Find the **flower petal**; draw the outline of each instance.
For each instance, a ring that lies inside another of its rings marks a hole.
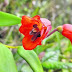
[[[51,26],[51,23],[48,19],[44,18],[40,18],[40,19],[42,22],[46,27]]]
[[[37,15],[33,17],[34,19],[39,20],[40,20],[40,16],[38,15]]]
[[[42,32],[45,30],[46,26],[47,28],[43,36],[43,39],[47,36],[49,32],[52,28],[51,23],[48,19],[44,18],[40,18],[41,21],[44,25],[42,29],[43,31],[40,33],[44,33]]]
[[[32,36],[27,36],[29,37],[25,36],[23,39],[23,41],[22,41],[24,49],[29,50],[31,50],[35,48],[36,46],[41,44],[41,38],[39,36],[35,41],[31,41]]]
[[[21,24],[22,22],[22,24],[20,28],[19,29],[20,32],[24,35],[29,35],[29,32],[33,29],[33,25],[36,24],[37,24],[40,31],[42,28],[42,24],[40,20],[39,21],[33,18],[31,18],[27,16],[22,16]],[[35,18],[36,18],[36,17],[35,16]]]
[[[68,38],[68,40],[69,38],[72,43],[72,25],[70,24],[64,24],[63,27],[62,35]]]
[[[29,17],[24,15],[23,17],[22,15],[22,20],[21,21],[22,25],[26,26],[24,25],[30,25],[32,19]]]

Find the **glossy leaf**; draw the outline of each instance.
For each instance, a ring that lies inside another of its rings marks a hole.
[[[10,50],[2,44],[0,42],[0,72],[17,72],[17,68],[16,67],[13,56]]]
[[[25,49],[21,46],[20,46],[17,51],[18,51],[18,53],[22,58],[26,60],[26,61],[30,66],[34,72],[43,72],[42,66],[38,57],[36,53],[32,50],[23,50]]]
[[[0,10],[0,26],[10,26],[15,25],[21,23],[21,18],[18,17],[14,15],[8,13],[2,12]]]

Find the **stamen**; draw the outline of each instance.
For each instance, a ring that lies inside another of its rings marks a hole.
[[[30,32],[29,34],[34,36],[30,39],[33,41],[35,41],[37,38],[38,37],[42,36],[40,34],[39,27],[38,29],[37,24],[34,24],[33,27],[34,27]]]
[[[37,24],[34,24],[33,27],[36,28],[37,28]]]
[[[40,37],[41,35],[40,34],[36,37]]]
[[[38,38],[36,37],[40,37],[40,32],[38,32],[34,34],[31,40],[34,41]]]
[[[39,30],[39,28],[33,28],[33,32],[38,32]]]
[[[33,35],[33,31],[30,31],[29,34],[32,35]]]
[[[31,30],[33,31],[29,31],[31,32],[28,34],[33,35],[38,32]]]

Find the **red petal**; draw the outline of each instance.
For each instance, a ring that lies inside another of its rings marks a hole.
[[[68,24],[64,24],[63,27],[62,35],[68,38],[68,40],[69,38],[72,43],[72,25]]]
[[[29,33],[31,29],[29,29],[26,27],[22,25],[21,26],[19,29],[20,32],[24,35],[29,35]]]
[[[39,20],[40,20],[40,16],[38,15],[37,15],[33,17],[34,19]]]
[[[22,41],[24,49],[28,50],[32,50],[33,49],[38,45],[41,43],[41,38],[39,36],[35,41],[31,41],[32,36],[27,36],[29,37],[25,36],[23,39],[23,41]]]
[[[24,15],[23,17],[22,15],[22,20],[21,21],[22,25],[26,26],[24,25],[30,25],[32,19],[29,17]]]
[[[68,31],[72,33],[72,25],[70,24],[64,24],[63,27],[63,29]]]
[[[22,16],[22,20],[21,21],[22,25],[19,29],[20,32],[25,35],[29,35],[29,32],[33,29],[33,25],[36,24],[37,24],[40,31],[42,28],[42,24],[40,20],[39,21],[35,19],[31,18],[27,16]]]

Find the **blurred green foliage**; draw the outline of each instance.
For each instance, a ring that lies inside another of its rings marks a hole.
[[[20,17],[24,15],[30,16],[32,17],[36,15],[40,15],[42,17],[49,19],[51,21],[53,29],[52,30],[57,27],[57,26],[62,25],[66,23],[68,23],[72,24],[72,0],[0,0],[0,11],[2,11],[16,15],[19,17]],[[42,58],[41,60],[42,64],[44,62],[49,62],[48,64],[48,68],[45,64],[43,64],[44,70],[46,72],[72,72],[72,68],[66,69],[67,68],[63,69],[63,67],[64,63],[68,63],[72,64],[72,47],[70,42],[67,38],[63,37],[60,33],[57,32],[55,33],[49,37],[45,39],[43,40],[45,41],[43,41],[41,46],[37,46],[34,50],[37,54],[38,56],[39,54]],[[17,26],[5,27],[0,27],[0,42],[4,43],[5,44],[17,46],[15,45],[22,45],[22,41],[23,35],[22,36],[19,32],[19,26],[21,25],[15,25]],[[16,50],[12,50],[12,51],[14,55],[15,60],[17,64],[18,72],[32,72],[31,68],[28,65],[16,52]],[[44,56],[40,55],[41,52],[44,52],[45,54]],[[50,70],[49,68],[50,66]],[[56,70],[55,68],[56,66]],[[52,63],[53,62],[55,63]]]

